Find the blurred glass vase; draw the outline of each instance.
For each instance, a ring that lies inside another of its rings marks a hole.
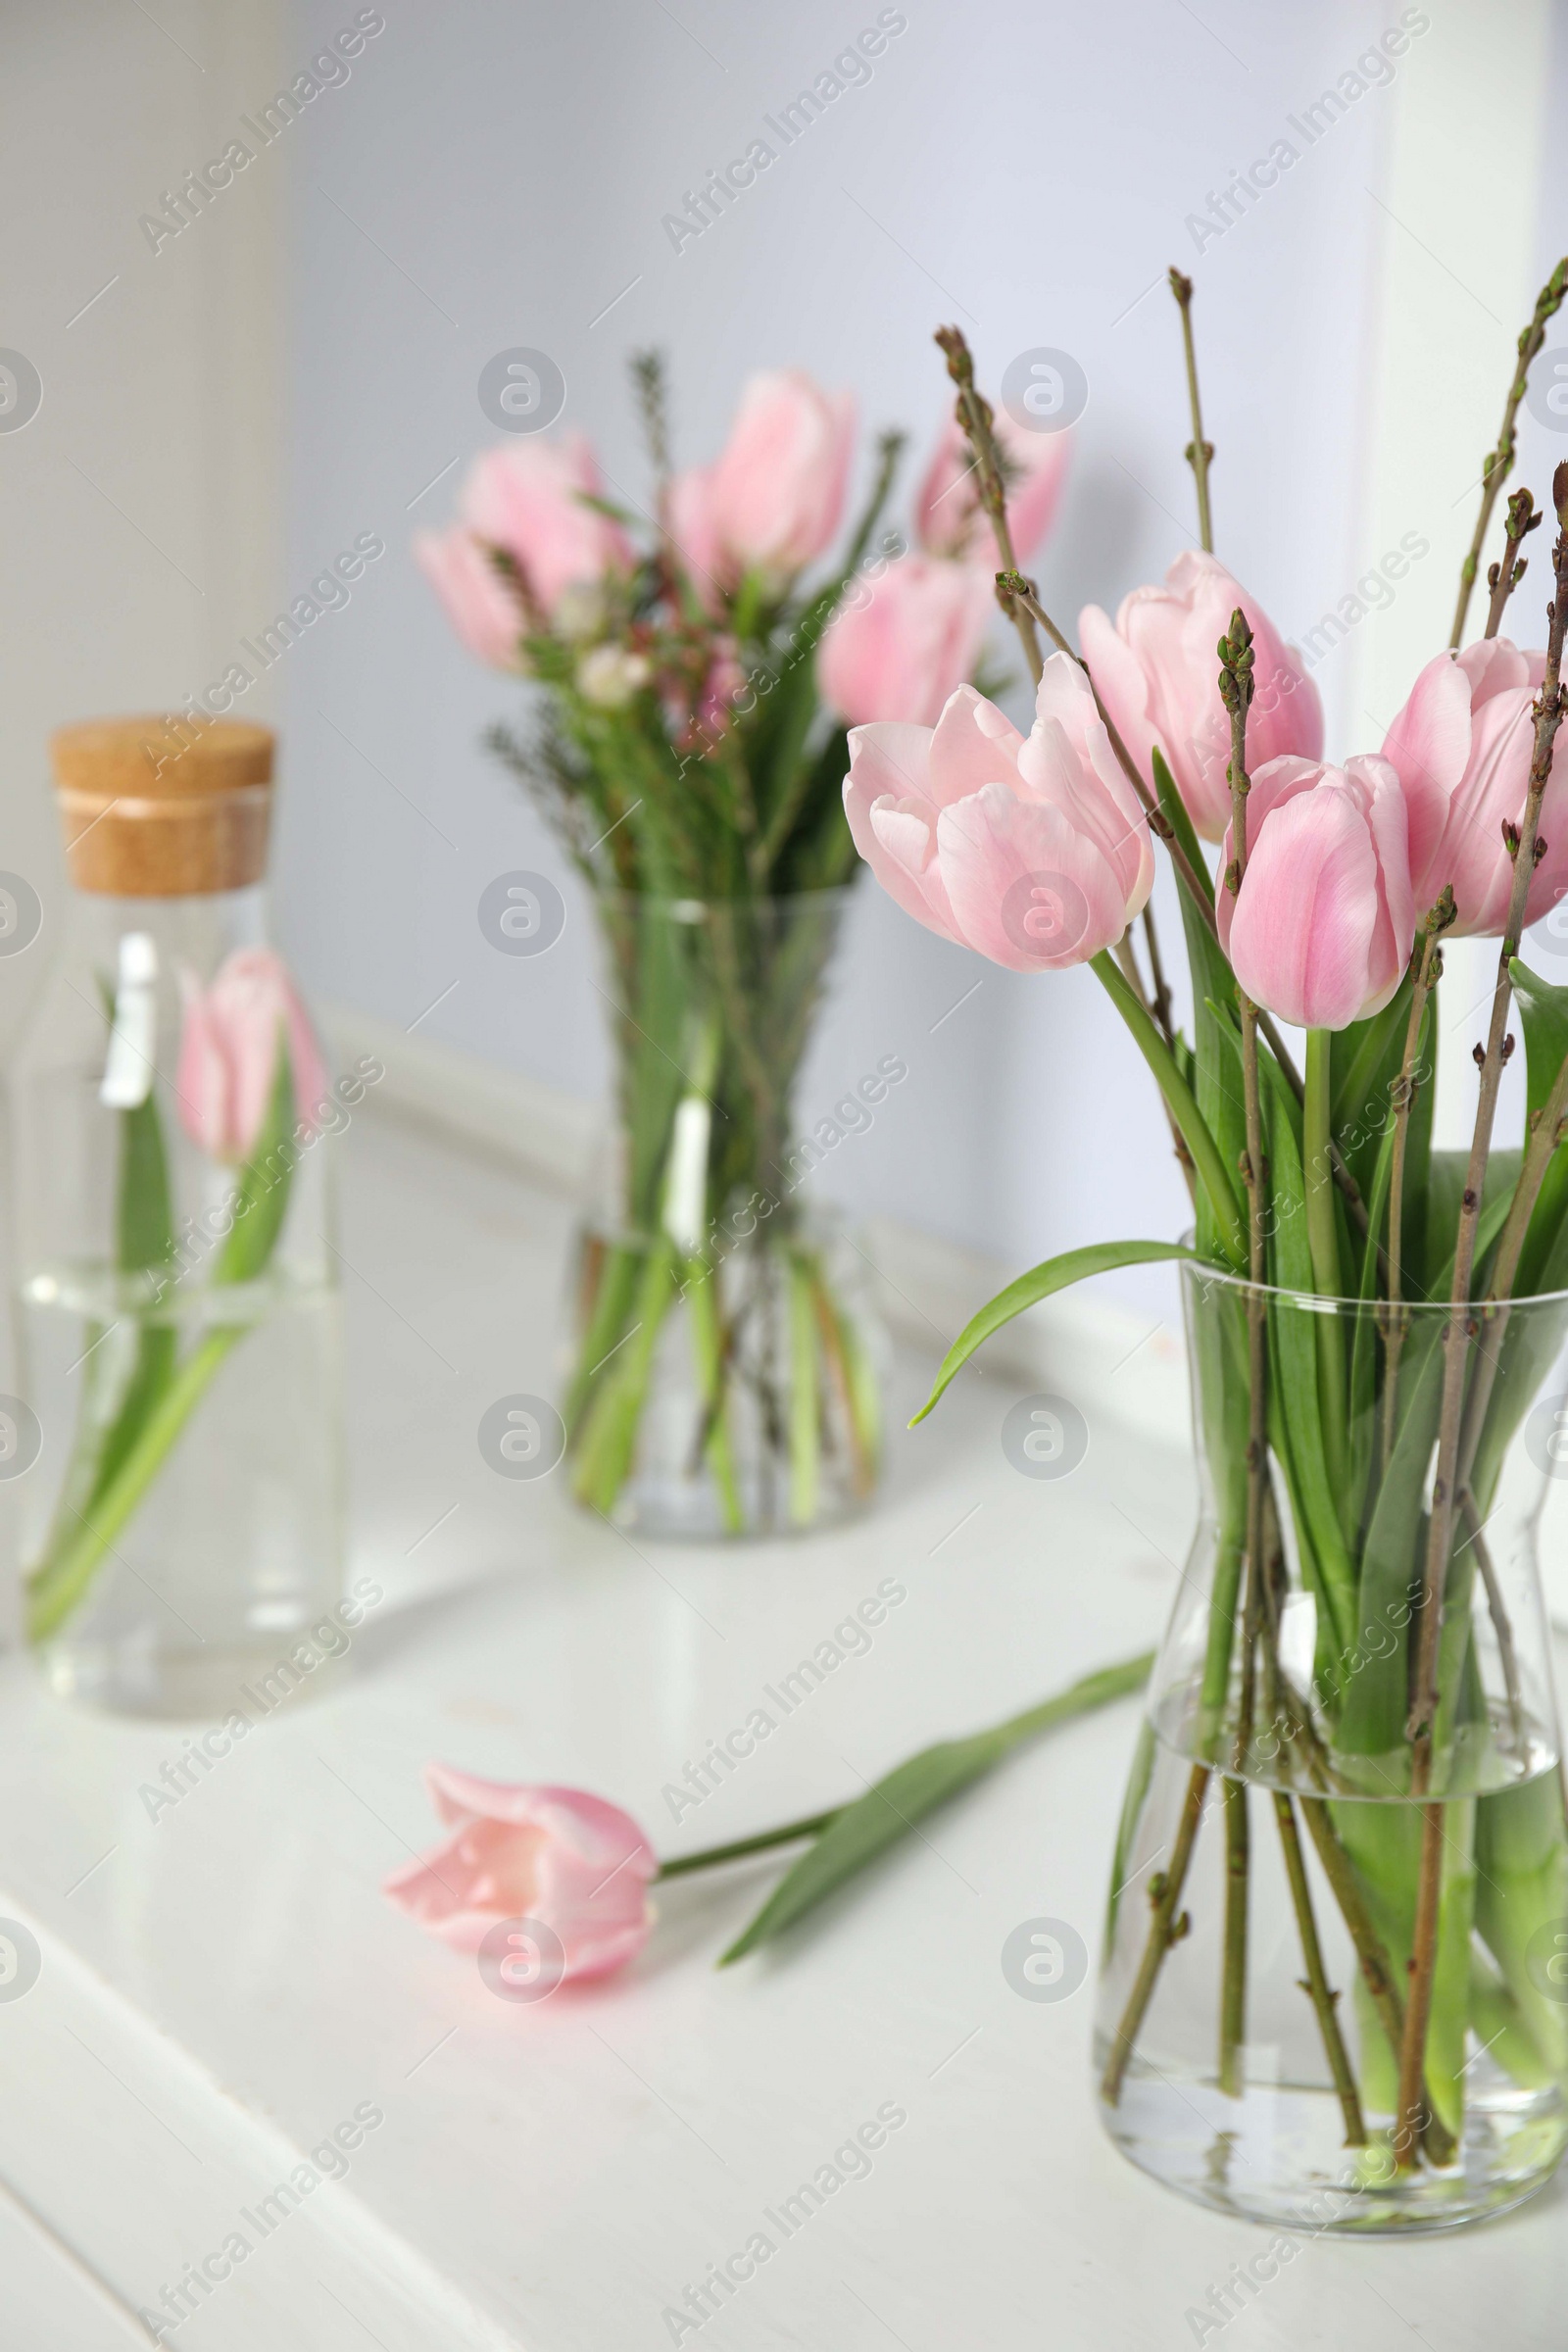
[[[605,893],[599,903],[611,975],[616,1065],[616,1126],[604,1209],[586,1223],[577,1259],[575,1355],[564,1406],[573,1491],[584,1505],[649,1534],[686,1537],[762,1535],[820,1527],[866,1502],[879,1474],[883,1348],[865,1254],[837,1220],[806,1208],[800,1190],[825,1149],[793,1127],[795,1091],[849,893],[829,889],[779,899],[706,902]],[[886,1096],[886,1071],[865,1082]]]
[[[74,889],[61,945],[8,1081],[24,1451],[34,1456],[21,1492],[26,1630],[57,1691],[122,1710],[172,1715],[231,1711],[246,1676],[274,1664],[340,1593],[340,1388],[338,1316],[323,1132],[341,1124],[356,1080],[329,1094],[312,1030],[282,964],[266,945],[262,889],[270,817],[272,735],[257,725],[150,718],[98,722],[63,729],[53,747]]]

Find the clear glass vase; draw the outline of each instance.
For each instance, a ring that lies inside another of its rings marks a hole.
[[[1095,2036],[1102,2113],[1112,2139],[1137,2165],[1202,2203],[1292,2229],[1377,2232],[1444,2228],[1506,2209],[1545,2183],[1568,2145],[1568,1850],[1559,1729],[1535,1544],[1547,1477],[1568,1474],[1568,1400],[1558,1358],[1568,1330],[1568,1295],[1471,1308],[1468,1328],[1446,1306],[1330,1300],[1258,1288],[1190,1263],[1182,1271],[1202,1496],[1200,1521],[1151,1689],[1113,1859]],[[1450,1549],[1436,1581],[1428,1554],[1445,1365],[1450,1346],[1465,1349],[1465,1407]],[[1266,1336],[1269,1403],[1261,1472],[1250,1469],[1249,1347],[1253,1315]],[[1442,1582],[1430,1685],[1423,1677],[1425,1595]]]
[[[882,1439],[881,1386],[885,1353],[865,1252],[846,1227],[802,1197],[808,1180],[849,1132],[867,1126],[906,1069],[892,1056],[809,1131],[796,1132],[793,1097],[850,894],[834,891],[722,904],[607,895],[600,904],[612,984],[616,1063],[616,1131],[605,1163],[607,1203],[583,1228],[574,1292],[574,1359],[564,1409],[573,1491],[583,1504],[652,1536],[733,1537],[816,1528],[865,1504],[876,1485]]]
[[[327,1141],[366,1091],[364,1073],[326,1085],[308,1023],[267,940],[261,881],[206,888],[261,867],[266,834],[235,847],[233,800],[202,789],[222,743],[191,752],[175,815],[146,848],[123,794],[92,840],[94,888],[73,891],[50,972],[6,1076],[19,1395],[3,1400],[22,1557],[25,1632],[57,1692],[126,1712],[257,1718],[347,1646],[330,1617],[341,1592],[341,1365]]]

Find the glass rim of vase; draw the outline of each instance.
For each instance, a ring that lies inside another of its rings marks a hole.
[[[1392,1302],[1382,1296],[1370,1298],[1325,1295],[1288,1285],[1252,1282],[1248,1275],[1234,1272],[1197,1254],[1178,1261],[1178,1270],[1184,1281],[1223,1287],[1245,1298],[1259,1298],[1270,1303],[1286,1305],[1314,1314],[1365,1314],[1380,1322],[1390,1317]],[[1396,1303],[1401,1320],[1410,1321],[1423,1317],[1451,1319],[1458,1304],[1464,1303],[1466,1312],[1493,1320],[1505,1312],[1540,1306],[1568,1304],[1568,1288],[1547,1292],[1531,1292],[1492,1300],[1475,1298],[1461,1303],[1446,1298],[1403,1298]],[[1184,1247],[1196,1248],[1196,1235],[1191,1227],[1179,1238]]]

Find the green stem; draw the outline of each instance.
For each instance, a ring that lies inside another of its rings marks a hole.
[[[1056,1725],[1144,1688],[1155,1656],[1152,1650],[1089,1674],[1058,1693],[1004,1720],[984,1737],[995,1747],[993,1762],[1033,1737]],[[843,1814],[865,1800],[858,1796],[837,1807],[714,1847],[662,1861],[656,1875],[659,1880],[690,1874],[821,1834]]]
[[[704,1429],[702,1450],[718,1494],[726,1532],[738,1535],[745,1526],[744,1508],[736,1480],[729,1423],[727,1371],[715,1269],[700,1256],[687,1259],[684,1272],[684,1293],[701,1394]]]
[[[1332,1032],[1314,1028],[1307,1032],[1303,1116],[1303,1154],[1307,1236],[1316,1292],[1327,1299],[1344,1295],[1332,1174],[1331,1073]],[[1317,1317],[1317,1350],[1325,1457],[1334,1494],[1343,1497],[1347,1492],[1346,1433],[1347,1429],[1346,1371],[1340,1318],[1326,1312]]]
[[[1231,1263],[1238,1271],[1246,1261],[1245,1230],[1237,1195],[1213,1137],[1152,1018],[1138,1000],[1107,951],[1102,951],[1091,959],[1091,966],[1118,1008],[1152,1072],[1193,1156],[1198,1176],[1204,1186],[1221,1232],[1229,1231]]]
[[[790,1461],[790,1518],[797,1527],[811,1526],[817,1515],[819,1492],[818,1398],[815,1347],[816,1337],[809,1267],[794,1250],[787,1260],[790,1385],[788,1423]]]
[[[722,1865],[782,1845],[817,1836],[832,1824],[845,1808],[838,1807],[731,1842],[660,1862],[656,1878],[661,1881]]]
[[[659,1333],[674,1298],[675,1249],[662,1235],[650,1246],[636,1302],[636,1318],[616,1359],[616,1369],[600,1386],[582,1426],[573,1487],[580,1499],[605,1516],[612,1511],[631,1466]]]
[[[75,1536],[27,1582],[27,1633],[33,1643],[49,1639],[77,1604],[98,1566],[138,1504],[231,1348],[244,1335],[244,1326],[223,1326],[208,1334],[159,1397],[114,1478],[92,1503]]]

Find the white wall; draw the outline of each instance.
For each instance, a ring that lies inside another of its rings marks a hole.
[[[913,0],[870,85],[847,92],[725,219],[677,256],[660,217],[827,64],[875,7],[607,0],[573,9],[384,0],[385,28],[203,218],[154,256],[136,219],[359,13],[348,1],[165,0],[154,13],[72,1],[9,15],[0,184],[17,220],[4,332],[44,373],[45,406],[24,433],[1,436],[1,854],[58,906],[59,856],[42,780],[44,735],[59,718],[184,697],[359,533],[378,532],[388,553],[252,690],[247,707],[285,723],[279,920],[315,988],[586,1097],[606,1081],[589,911],[567,878],[568,931],[538,962],[496,957],[476,931],[475,901],[498,870],[562,863],[521,795],[477,747],[482,727],[521,698],[458,651],[407,555],[413,529],[448,514],[460,462],[492,437],[474,395],[484,360],[515,342],[552,351],[616,485],[636,498],[645,479],[622,370],[628,349],[659,341],[670,354],[682,459],[712,451],[751,368],[796,362],[859,392],[864,419],[911,428],[911,473],[945,405],[933,324],[962,322],[993,384],[1014,352],[1045,341],[1075,352],[1093,387],[1061,523],[1039,567],[1047,600],[1065,616],[1156,575],[1193,531],[1178,335],[1161,273],[1175,260],[1196,276],[1220,550],[1291,632],[1304,632],[1353,585],[1386,519],[1369,486],[1375,460],[1409,443],[1408,405],[1457,476],[1447,526],[1494,422],[1521,294],[1567,240],[1561,154],[1546,152],[1535,250],[1526,250],[1544,106],[1528,68],[1555,13],[1557,121],[1568,89],[1561,17],[1542,0],[1437,0],[1392,89],[1371,88],[1245,217],[1197,250],[1186,217],[1278,137],[1399,12],[1344,0],[1312,11],[1140,0],[1115,8]],[[1146,1078],[1090,978],[1018,981],[923,935],[867,886],[855,911],[842,990],[807,1078],[804,1117],[889,1050],[906,1054],[911,1080],[831,1167],[839,1196],[1019,1262],[1091,1235],[1171,1229],[1183,1205]],[[1340,752],[1373,741],[1405,642],[1442,642],[1452,581],[1446,549],[1317,669]],[[1446,206],[1412,236],[1391,214],[1408,130],[1458,101],[1457,125],[1423,152]],[[1410,350],[1378,324],[1397,316],[1453,359],[1386,392]],[[1543,496],[1556,440],[1528,423],[1525,472]],[[36,964],[0,957],[0,1032]]]
[[[238,636],[273,611],[279,591],[278,425],[283,368],[276,288],[280,177],[263,156],[182,233],[153,248],[137,222],[188,171],[221,151],[238,117],[276,87],[272,9],[225,0],[171,0],[153,13],[87,0],[57,0],[48,9],[12,6],[4,12],[4,74],[0,80],[0,207],[8,223],[2,346],[22,351],[42,377],[43,402],[29,424],[0,436],[0,867],[23,873],[42,899],[45,930],[36,948],[0,958],[0,1050],[16,1027],[60,919],[63,862],[47,766],[46,737],[63,720],[177,704],[222,671]],[[250,705],[264,718],[272,709],[263,685]]]
[[[429,478],[493,438],[474,397],[480,366],[502,346],[540,345],[564,368],[570,421],[593,433],[616,489],[641,497],[645,477],[622,369],[629,349],[657,341],[670,354],[681,459],[713,450],[749,368],[795,362],[858,392],[866,424],[906,423],[920,454],[944,410],[945,379],[930,330],[956,317],[992,383],[1014,352],[1047,342],[1078,355],[1093,386],[1062,522],[1040,566],[1045,596],[1066,615],[1156,575],[1193,534],[1185,403],[1174,310],[1158,279],[1173,260],[1196,275],[1220,549],[1289,628],[1308,625],[1355,576],[1357,434],[1369,365],[1367,290],[1381,218],[1367,197],[1391,120],[1390,90],[1371,90],[1249,216],[1198,252],[1184,220],[1229,172],[1266,149],[1393,16],[1348,5],[1261,12],[1219,0],[1197,15],[1156,0],[1110,9],[913,0],[870,85],[847,92],[719,223],[677,255],[659,224],[705,169],[729,157],[877,14],[873,7],[607,4],[568,11],[384,1],[388,29],[305,127],[296,220],[290,577],[303,579],[362,528],[382,531],[390,553],[356,600],[287,656],[290,780],[282,881],[294,948],[317,987],[578,1093],[598,1092],[606,1072],[589,916],[572,885],[566,935],[537,962],[497,957],[477,934],[474,902],[498,870],[563,864],[528,807],[476,744],[522,691],[480,671],[456,648],[406,552],[413,528],[447,516],[456,476],[417,498]],[[1184,1204],[1145,1077],[1091,977],[1019,981],[925,936],[867,886],[856,910],[841,1002],[826,1027],[805,1089],[808,1110],[892,1049],[909,1059],[911,1081],[831,1169],[839,1195],[1017,1260],[1098,1234],[1172,1229]],[[350,12],[324,0],[302,13],[301,55]]]

